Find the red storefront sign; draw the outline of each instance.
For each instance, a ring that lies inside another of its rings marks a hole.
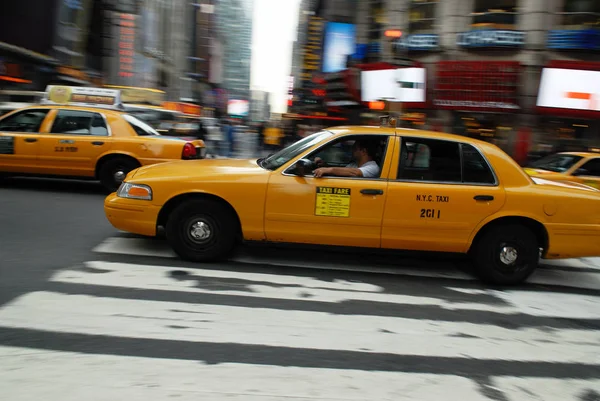
[[[521,66],[519,62],[505,61],[443,61],[438,63],[436,75],[436,85],[433,103],[437,108],[451,110],[509,112],[519,111],[518,98],[518,88]]]

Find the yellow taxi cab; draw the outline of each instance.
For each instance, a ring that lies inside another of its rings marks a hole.
[[[525,280],[535,269],[541,256],[548,259],[600,256],[600,191],[575,183],[558,183],[528,176],[518,164],[495,145],[461,136],[398,128],[393,125],[382,127],[351,126],[332,128],[310,135],[266,158],[246,160],[208,159],[187,163],[175,162],[139,168],[131,172],[117,191],[105,199],[106,218],[119,230],[154,237],[162,227],[169,243],[180,257],[193,261],[208,261],[228,256],[238,241],[248,241],[460,253],[470,253],[481,277],[488,282],[511,285]],[[345,166],[354,158],[369,155],[379,168],[379,174],[367,178],[352,167],[348,176],[319,176]],[[329,169],[313,174],[317,163],[328,163]],[[353,146],[358,142],[369,146]]]
[[[0,118],[0,175],[30,175],[87,178],[99,180],[111,192],[117,189],[127,174],[138,167],[168,161],[204,158],[205,152],[204,144],[202,140],[190,141],[179,138],[161,136],[150,126],[124,111],[118,90],[60,86],[49,86],[41,103],[11,112]]]
[[[548,180],[557,181],[568,181],[580,183],[600,189],[600,153],[582,152],[564,152],[547,156],[533,163],[524,170],[531,176],[537,176]]]

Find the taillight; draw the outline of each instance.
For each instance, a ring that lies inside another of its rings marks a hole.
[[[186,143],[183,148],[182,153],[182,159],[189,159],[193,158],[197,156],[197,152],[195,146],[191,143]]]

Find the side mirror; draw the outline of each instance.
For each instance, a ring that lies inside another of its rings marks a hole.
[[[590,174],[588,170],[583,168],[578,168],[573,174],[573,176],[585,176]]]
[[[294,170],[295,174],[301,177],[303,177],[307,175],[310,175],[311,171],[311,162],[308,160],[304,159],[300,159],[295,163],[295,167]]]

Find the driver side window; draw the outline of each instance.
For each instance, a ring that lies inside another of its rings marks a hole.
[[[303,158],[310,166],[308,175],[311,175],[314,170],[319,167],[349,167],[356,168],[357,164],[353,156],[353,150],[355,142],[359,141],[363,144],[368,144],[370,150],[372,159],[378,166],[381,171],[389,138],[387,135],[348,135],[332,141],[315,150]],[[296,174],[292,169],[289,174]]]

